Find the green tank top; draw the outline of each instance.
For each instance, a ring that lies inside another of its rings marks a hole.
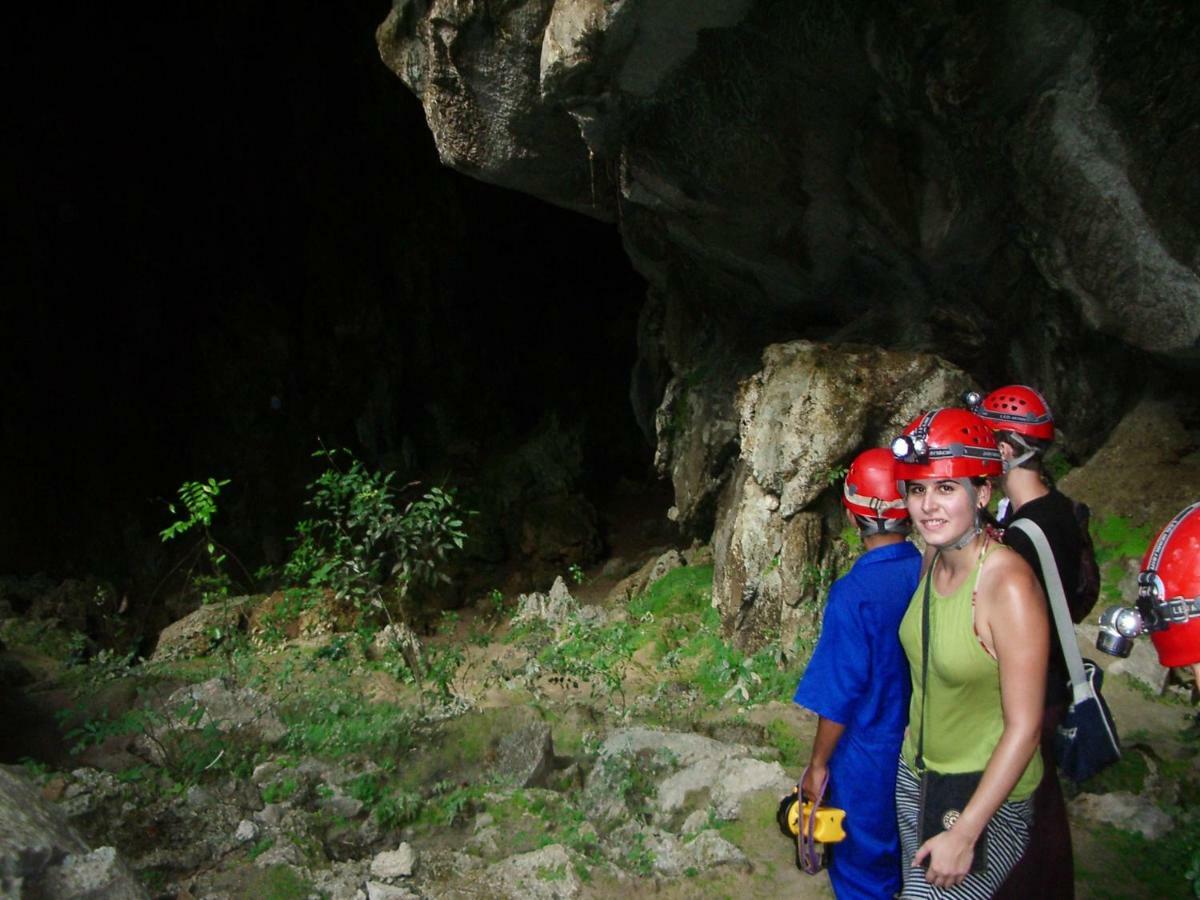
[[[932,588],[930,599],[930,629],[932,636],[928,667],[927,706],[923,751],[926,768],[949,774],[984,770],[1003,731],[1003,722],[998,665],[982,645],[974,629],[973,597],[983,558],[999,548],[994,546],[981,557],[980,562],[957,590],[945,597]],[[908,727],[902,747],[902,757],[915,773],[916,748],[922,713],[922,609],[926,577],[918,586],[901,623],[899,636],[910,666],[912,685]],[[1041,753],[1036,751],[1008,799],[1021,800],[1032,794],[1044,774]]]

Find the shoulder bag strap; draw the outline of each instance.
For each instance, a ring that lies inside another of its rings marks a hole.
[[[1037,552],[1043,577],[1054,618],[1056,629],[1070,677],[1074,702],[1079,702],[1088,696],[1088,684],[1059,572],[1047,539],[1042,529],[1034,522],[1026,518],[1018,518],[1007,526],[1023,532],[1032,542]]]
[[[935,567],[940,554],[940,548],[935,554],[926,575],[922,606],[922,627],[921,631],[922,653],[922,689],[921,712],[917,746],[914,760],[917,770],[916,775],[921,776],[925,771],[925,764],[923,754],[923,742],[925,726],[925,712],[927,693],[930,621],[930,605],[931,585]]]

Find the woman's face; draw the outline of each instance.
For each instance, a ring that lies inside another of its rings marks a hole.
[[[983,485],[975,489],[975,497],[960,481],[946,478],[933,478],[916,480],[907,482],[906,505],[914,525],[926,543],[938,547],[943,547],[953,543],[975,525],[976,503],[982,506],[990,500],[990,486]]]

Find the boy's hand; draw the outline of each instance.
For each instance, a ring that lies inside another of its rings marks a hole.
[[[815,802],[820,799],[821,787],[828,775],[828,769],[824,764],[810,763],[803,777],[801,784],[801,789],[803,797]]]

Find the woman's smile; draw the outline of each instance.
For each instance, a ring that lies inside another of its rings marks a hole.
[[[968,531],[975,523],[975,504],[972,495],[958,479],[916,479],[907,484],[906,504],[911,517],[922,537],[928,544],[942,545],[949,543]]]

